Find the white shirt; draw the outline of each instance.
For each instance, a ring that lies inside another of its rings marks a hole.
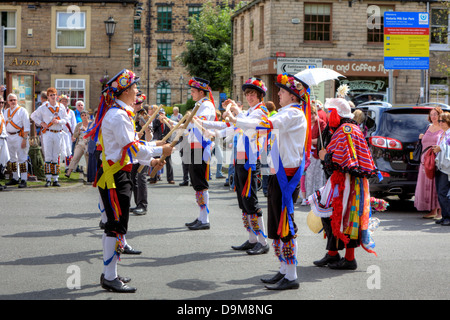
[[[438,140],[441,151],[436,154],[436,158],[435,160],[437,169],[446,174],[449,175],[449,182],[450,180],[450,147],[449,143],[450,135],[450,129],[449,129],[444,132],[440,134]],[[441,136],[444,135],[443,137]]]
[[[75,112],[68,107],[65,107],[66,109],[67,124],[70,126],[70,132],[69,129],[66,124],[63,128],[63,130],[71,135],[73,135],[75,128],[77,124],[76,119]]]
[[[227,128],[230,126],[225,122],[211,121],[203,122],[205,128],[210,129],[222,130],[220,134],[226,134],[227,138],[228,136],[238,134],[237,145],[236,149],[238,153],[245,152],[245,137],[247,136],[250,142],[250,146],[255,156],[258,151],[256,141],[257,137],[255,128],[251,125],[246,126],[244,121],[240,128],[243,129],[243,132],[237,132],[234,130],[234,126]],[[247,111],[241,112],[237,115],[237,119],[249,119],[253,120],[259,124],[263,116],[268,116],[258,107],[262,102],[250,108]],[[263,137],[260,136],[260,143],[263,143]],[[256,164],[256,156],[254,160],[252,164]]]
[[[67,122],[67,113],[64,105],[57,103],[53,107],[48,100],[33,112],[30,117],[38,126],[44,121],[48,126],[54,118],[54,117],[59,116],[60,120],[57,124],[53,124],[50,128],[50,130],[62,130]],[[57,114],[55,114],[49,109],[50,107],[56,111],[56,106],[59,106],[59,110]]]
[[[201,103],[201,104],[195,115],[196,116],[200,118],[201,120],[210,121],[214,121],[216,116],[215,109],[213,103],[205,98],[202,99],[197,102]],[[192,128],[194,128],[194,126],[192,122],[188,125],[187,129],[191,129],[188,137],[188,141],[191,143],[201,143],[194,134]]]
[[[28,111],[24,108],[20,107],[17,104],[13,109],[9,108],[4,111],[4,114],[5,122],[8,122],[6,125],[6,131],[9,133],[15,133],[20,130],[17,129],[10,123],[8,121],[11,120],[19,127],[23,127],[23,131],[25,132],[29,132],[30,130],[30,123]],[[14,112],[18,107],[18,109],[15,113],[11,118],[9,118]]]
[[[290,106],[294,104],[290,104],[278,110],[279,111],[268,119],[272,126],[272,140],[276,138],[275,142],[277,143],[280,157],[284,168],[295,168],[299,167],[302,161],[307,127],[307,122],[303,112],[296,108]],[[260,126],[260,122],[259,120],[247,117],[237,117],[236,126],[243,129],[256,128]],[[272,146],[268,161],[271,168],[277,170],[278,168],[278,154],[274,154]]]
[[[118,108],[111,108],[106,113],[102,121],[101,129],[102,131],[104,152],[106,160],[110,160],[116,162],[120,160],[122,156],[123,148],[138,139],[137,135],[132,122],[126,112]],[[149,165],[152,157],[161,156],[163,148],[155,146],[155,142],[146,142],[143,146],[141,143],[135,160],[144,165]],[[116,103],[129,111],[133,112],[133,109],[120,100],[116,100]]]

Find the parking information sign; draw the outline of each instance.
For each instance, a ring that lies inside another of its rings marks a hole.
[[[384,13],[384,69],[409,69],[420,70],[429,69],[429,14],[425,12],[395,12],[389,11]]]

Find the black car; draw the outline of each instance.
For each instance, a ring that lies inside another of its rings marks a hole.
[[[397,195],[402,199],[409,199],[414,195],[418,176],[419,163],[413,161],[413,152],[418,142],[419,134],[424,133],[429,123],[428,118],[429,112],[437,105],[421,105],[417,106],[397,105],[392,106],[387,103],[380,102],[374,103],[361,104],[356,108],[363,110],[366,115],[365,125],[367,132],[367,140],[375,163],[383,178],[380,182],[378,178],[372,178],[369,180],[371,194],[376,197],[382,197],[390,195]],[[450,107],[445,105],[439,105],[445,111],[450,111]]]

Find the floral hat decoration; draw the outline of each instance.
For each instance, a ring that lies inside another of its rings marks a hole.
[[[63,94],[58,97],[58,101],[60,101],[64,99],[68,101],[69,101],[69,99],[68,95]]]
[[[209,81],[201,78],[195,77],[194,77],[190,79],[188,85],[193,88],[205,91],[206,92],[210,92]]]
[[[296,96],[301,99],[305,101],[305,95],[307,94],[307,90],[309,87],[306,83],[296,77],[292,75],[287,73],[283,73],[278,75],[276,80],[275,85],[288,91]]]
[[[107,86],[108,91],[110,91],[114,96],[118,96],[124,91],[131,86],[136,83],[139,82],[140,78],[136,76],[133,72],[127,69],[124,69],[121,71],[108,81]]]
[[[142,104],[146,99],[146,95],[141,93],[138,93],[137,95],[135,104]]]
[[[244,91],[247,89],[254,89],[260,92],[265,96],[267,89],[264,83],[261,79],[254,77],[250,77],[242,86],[242,90]]]

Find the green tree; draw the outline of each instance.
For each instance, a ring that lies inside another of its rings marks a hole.
[[[178,58],[191,75],[210,80],[210,85],[213,90],[229,92],[231,84],[231,58],[232,60],[231,45],[232,32],[231,19],[232,10],[227,1],[223,6],[214,6],[210,0],[203,5],[200,15],[189,18],[189,31],[193,38],[193,41],[187,43],[186,49]]]

